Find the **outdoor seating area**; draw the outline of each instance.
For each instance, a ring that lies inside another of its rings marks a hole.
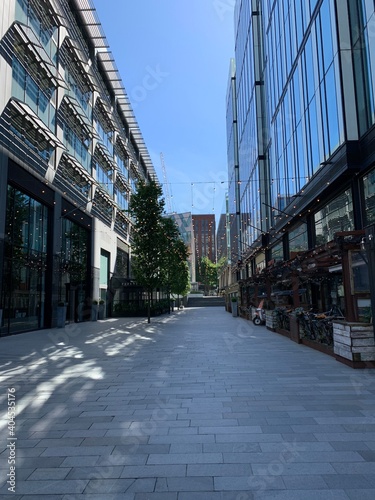
[[[363,234],[360,230],[342,233],[337,233],[334,241],[310,251],[301,252],[288,261],[271,262],[265,267],[246,279],[240,280],[237,294],[239,316],[258,324],[264,323],[268,329],[291,338],[295,341],[325,352],[353,366],[375,366],[375,344],[370,292],[368,264],[361,246]],[[254,318],[263,316],[265,321],[255,322]]]

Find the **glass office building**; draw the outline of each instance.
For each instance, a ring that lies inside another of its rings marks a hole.
[[[90,318],[92,301],[103,301],[107,316],[121,287],[130,283],[131,221],[127,213],[129,198],[139,180],[156,179],[155,172],[115,62],[93,4],[92,0],[3,0],[0,4],[0,142],[0,336],[57,325],[57,307],[63,303],[67,310],[67,321],[80,321]]]
[[[375,220],[374,188],[375,172],[375,84],[375,9],[373,0],[237,0],[235,11],[235,70],[241,224],[240,228],[241,260],[233,269],[233,275],[240,274],[248,301],[256,303],[260,295],[281,296],[283,291],[305,290],[294,295],[294,306],[310,302],[317,310],[326,310],[334,304],[339,306],[346,318],[353,321],[361,319],[361,305],[367,304],[371,293],[366,258],[361,260],[361,246],[366,239],[367,232]]]

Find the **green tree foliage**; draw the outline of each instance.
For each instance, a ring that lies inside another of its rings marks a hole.
[[[171,293],[175,295],[179,295],[184,296],[189,292],[190,288],[190,278],[188,265],[186,261],[181,260],[174,268],[171,274]]]
[[[136,193],[132,195],[129,206],[129,211],[133,219],[132,248],[132,267],[134,276],[138,284],[146,289],[148,296],[148,322],[150,322],[151,298],[153,290],[161,287],[170,295],[171,293],[182,295],[186,294],[189,289],[189,273],[187,264],[188,250],[180,235],[178,228],[174,220],[163,216],[164,210],[164,201],[161,197],[162,193],[161,187],[153,181],[148,183],[140,182]]]
[[[221,261],[214,263],[206,256],[202,257],[198,263],[197,270],[197,280],[204,285],[205,293],[208,294],[210,289],[217,287],[218,281],[218,269],[223,265]]]
[[[163,232],[163,236],[165,239],[163,255],[163,283],[169,295],[170,294],[185,295],[188,291],[190,287],[189,280],[189,272],[187,264],[188,255],[188,251],[187,247],[181,238],[177,225],[173,219],[169,218],[164,218],[162,222]]]
[[[152,291],[161,285],[162,280],[163,258],[162,248],[163,244],[162,216],[164,209],[164,201],[161,197],[162,193],[161,187],[153,181],[147,183],[140,181],[137,188],[137,192],[132,195],[129,206],[129,211],[133,219],[132,246],[132,267],[134,276],[138,284],[142,285],[146,289],[148,296],[148,322],[150,322],[150,311]]]
[[[216,265],[218,274],[219,275],[221,274],[227,265],[228,262],[227,257],[221,257],[217,263]]]

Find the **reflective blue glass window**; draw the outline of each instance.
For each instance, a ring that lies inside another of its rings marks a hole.
[[[295,0],[295,17],[297,32],[297,41],[298,47],[299,47],[302,41],[303,35],[303,18],[302,11],[301,0]]]
[[[117,191],[117,203],[121,210],[127,210],[128,208],[128,201],[129,201],[128,197],[128,193],[124,191],[118,190]]]
[[[41,43],[49,56],[52,60],[56,60],[57,48],[55,36],[57,28],[54,22],[47,12],[45,12],[42,20],[41,17],[40,10],[43,10],[42,5],[38,5],[38,11],[35,10],[33,3],[29,0],[17,0],[16,5],[16,19],[29,26],[30,26]]]
[[[326,91],[325,82],[323,81],[320,86],[319,90],[320,100],[321,112],[323,144],[324,157],[328,157],[330,155],[329,138],[328,119],[327,108]]]
[[[129,176],[128,165],[128,161],[125,161],[122,155],[120,154],[116,151],[115,154],[115,161],[123,177],[124,177],[127,181]]]
[[[90,171],[90,155],[88,151],[88,143],[84,139],[79,137],[67,123],[62,123],[63,131],[64,145],[67,147],[68,153],[75,157],[87,171]]]
[[[89,120],[91,120],[91,109],[90,105],[92,94],[91,90],[84,91],[83,86],[75,76],[71,68],[67,67],[65,69],[66,75],[66,79],[69,85],[68,94],[75,98],[78,102],[84,111]]]
[[[307,103],[310,102],[314,94],[314,72],[313,61],[312,44],[311,35],[307,41],[305,47],[304,53],[305,59],[306,83],[306,87]]]
[[[33,77],[36,75],[30,75],[16,57],[12,59],[12,95],[29,105],[32,110],[40,117],[45,124],[53,130],[55,119],[56,110],[51,103],[55,90],[53,87],[49,88],[41,88]]]
[[[308,165],[307,161],[306,152],[306,147],[305,130],[303,122],[300,122],[296,129],[296,133],[297,155],[298,173],[301,184],[301,187],[305,185],[309,177]]]
[[[112,196],[113,194],[113,178],[112,174],[113,174],[112,170],[108,170],[108,168],[104,166],[99,162],[95,160],[94,163],[95,163],[96,171],[96,178],[98,182],[102,189],[103,189],[107,192]]]
[[[328,71],[326,75],[325,82],[325,88],[327,109],[329,136],[330,149],[329,153],[332,153],[336,149],[339,144],[340,140],[339,124],[338,119],[338,111],[336,89],[334,66],[332,65]]]
[[[321,28],[323,53],[324,73],[326,73],[333,60],[333,43],[331,23],[331,15],[330,11],[329,0],[324,0],[320,10],[320,16]]]
[[[318,122],[316,103],[315,97],[311,102],[309,108],[309,117],[311,140],[311,150],[312,172],[315,173],[319,169],[320,165],[320,159],[322,156],[321,151],[321,146],[319,142],[318,128],[318,124],[320,125],[320,121]]]

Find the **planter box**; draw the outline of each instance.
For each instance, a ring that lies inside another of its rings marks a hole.
[[[294,315],[290,315],[290,339],[297,343],[300,343],[299,324],[299,323],[296,316]]]
[[[105,317],[105,304],[99,304],[98,309],[98,318],[99,320],[103,320]]]
[[[233,317],[237,317],[238,315],[238,303],[236,302],[231,302],[232,315]]]
[[[57,309],[57,327],[60,328],[64,328],[65,326],[66,319],[67,307],[65,306],[58,306]]]
[[[95,304],[92,304],[91,315],[91,320],[93,321],[97,321],[98,317],[98,314],[99,306]]]
[[[266,327],[274,332],[278,325],[276,317],[276,313],[272,310],[266,310]]]
[[[374,325],[362,323],[350,323],[341,321],[333,323],[334,353],[342,357],[351,361],[375,361],[375,350]]]

